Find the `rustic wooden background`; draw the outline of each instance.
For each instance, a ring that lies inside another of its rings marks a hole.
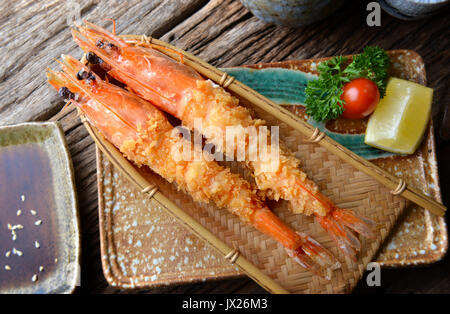
[[[45,81],[45,71],[47,67],[58,68],[55,59],[63,53],[81,57],[81,52],[71,40],[68,22],[79,4],[82,18],[106,26],[112,24],[102,19],[111,18],[116,20],[118,33],[147,34],[167,41],[200,57],[216,66],[233,66],[263,62],[290,60],[356,53],[360,52],[363,46],[376,44],[386,49],[411,49],[417,51],[425,61],[429,86],[435,89],[433,115],[437,128],[437,151],[444,202],[450,205],[450,146],[449,137],[450,123],[442,118],[447,107],[450,24],[448,17],[448,9],[431,18],[408,22],[395,19],[383,12],[380,27],[367,27],[366,22],[366,1],[349,1],[332,16],[326,20],[304,28],[294,29],[265,24],[257,19],[236,0],[153,0],[145,1],[135,0],[125,1],[83,0],[59,1],[3,0],[0,5],[0,125],[26,121],[59,120],[64,128],[74,164],[80,207],[82,235],[82,278],[77,293],[118,293],[125,292],[108,286],[102,274],[99,243],[95,155],[94,145],[73,111],[58,113],[63,105],[56,93]],[[382,270],[382,286],[378,288],[369,288],[362,279],[354,293],[387,292],[391,293],[450,292],[450,257],[433,265],[403,269]],[[214,282],[207,282],[143,291],[147,293],[263,293],[262,289],[248,278]]]

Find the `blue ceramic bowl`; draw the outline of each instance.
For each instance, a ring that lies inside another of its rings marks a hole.
[[[307,25],[324,18],[328,16],[338,8],[343,2],[343,0],[241,0],[244,6],[248,8],[254,15],[265,22],[279,24],[294,27],[299,27]]]
[[[405,20],[413,20],[423,18],[439,13],[449,2],[448,0],[380,0],[379,2],[382,7],[386,12],[395,17]]]

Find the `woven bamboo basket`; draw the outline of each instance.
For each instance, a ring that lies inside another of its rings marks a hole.
[[[311,218],[290,213],[285,202],[270,204],[280,218],[297,230],[305,231],[332,251],[343,264],[342,268],[335,272],[331,282],[315,276],[294,263],[286,255],[283,248],[274,241],[249,226],[245,225],[236,217],[211,205],[200,205],[155,174],[144,169],[136,169],[113,145],[108,142],[82,117],[83,122],[98,146],[116,167],[140,190],[163,206],[187,228],[202,239],[209,243],[228,259],[269,292],[276,293],[300,292],[307,293],[337,293],[350,291],[359,279],[406,205],[405,198],[410,200],[439,215],[443,215],[446,210],[444,206],[420,192],[406,185],[402,179],[397,178],[358,156],[329,138],[290,112],[275,104],[225,73],[202,61],[192,55],[166,43],[146,36],[126,35],[125,38],[131,42],[145,41],[152,44],[163,53],[177,60],[182,52],[185,64],[192,67],[205,77],[223,86],[240,100],[241,104],[252,110],[256,116],[265,120],[267,124],[280,126],[280,138],[284,139],[287,145],[305,163],[301,166],[319,186],[324,194],[332,199],[338,206],[352,209],[375,220],[378,224],[377,239],[369,241],[361,237],[362,250],[356,263],[342,255],[325,233]],[[232,169],[239,166],[231,164]]]

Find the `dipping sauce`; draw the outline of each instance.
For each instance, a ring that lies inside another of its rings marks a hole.
[[[55,269],[58,262],[58,250],[54,234],[57,229],[56,220],[52,214],[57,210],[53,194],[52,172],[48,153],[41,145],[32,142],[18,145],[0,146],[0,286],[0,290],[11,288],[16,288],[45,281],[47,276]]]

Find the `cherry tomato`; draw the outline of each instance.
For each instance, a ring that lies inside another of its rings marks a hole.
[[[368,79],[364,78],[357,78],[348,83],[343,86],[343,94],[341,95],[341,99],[344,100],[344,111],[342,115],[343,118],[352,119],[361,119],[371,114],[374,110],[379,101],[380,97],[379,91],[376,84],[372,81]]]

